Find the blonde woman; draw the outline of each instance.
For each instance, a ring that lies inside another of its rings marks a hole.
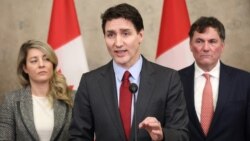
[[[64,76],[61,74],[57,73],[56,69],[58,62],[56,55],[49,45],[39,41],[30,40],[26,42],[21,46],[18,57],[17,66],[17,74],[22,88],[7,94],[0,108],[0,140],[23,141],[41,141],[68,140],[68,129],[71,118],[71,111],[73,103],[71,93],[67,86]]]

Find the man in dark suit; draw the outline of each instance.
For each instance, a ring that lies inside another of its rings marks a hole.
[[[93,141],[95,135],[96,141],[130,141],[135,140],[135,135],[139,141],[184,141],[188,140],[188,132],[187,128],[188,122],[188,118],[182,84],[179,77],[178,72],[168,68],[163,67],[148,61],[140,54],[140,45],[143,39],[144,33],[142,17],[135,7],[127,4],[120,4],[106,10],[102,16],[102,27],[107,48],[112,58],[109,63],[97,69],[83,75],[75,98],[75,104],[73,108],[73,117],[70,129],[70,140],[76,140]],[[130,103],[123,107],[123,103],[125,103],[122,87],[124,81],[127,77],[123,74],[128,74],[130,83],[136,83],[139,87],[138,92],[135,93],[135,100],[131,93],[127,93],[125,97],[130,97]],[[125,119],[129,119],[129,123],[124,122],[124,116],[130,115]],[[124,107],[128,108],[128,112],[122,113]],[[136,121],[134,117],[136,113]],[[136,103],[134,106],[134,99]]]
[[[183,83],[185,96],[190,120],[189,126],[191,141],[250,141],[250,74],[242,70],[228,66],[222,63],[220,59],[222,53],[224,49],[225,31],[223,24],[217,19],[213,17],[201,17],[192,24],[189,34],[190,38],[190,47],[196,62],[190,66],[179,71]],[[205,74],[208,74],[205,79]],[[208,91],[209,87],[211,91]]]

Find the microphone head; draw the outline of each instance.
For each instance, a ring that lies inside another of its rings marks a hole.
[[[138,88],[137,84],[133,83],[131,83],[129,87],[130,92],[133,94],[137,92]]]

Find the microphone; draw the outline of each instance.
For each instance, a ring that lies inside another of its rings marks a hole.
[[[137,111],[136,113],[136,97],[135,93],[137,92],[138,88],[137,84],[133,83],[131,83],[129,87],[129,89],[133,96],[134,100],[133,105],[134,103],[134,129],[135,137],[135,141],[137,141],[137,128],[136,115]]]
[[[133,94],[135,94],[137,92],[138,88],[137,84],[133,83],[131,83],[129,87],[130,92]]]

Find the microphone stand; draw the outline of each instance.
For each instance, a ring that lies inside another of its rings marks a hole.
[[[133,94],[134,100],[133,104],[134,102],[134,123],[135,129],[134,127],[135,132],[134,130],[135,136],[135,141],[137,141],[137,121],[136,123],[137,119],[136,116],[137,118],[136,113],[137,113],[136,110],[136,97],[135,93]]]
[[[129,89],[133,96],[134,102],[133,100],[134,108],[134,132],[135,140],[133,141],[137,141],[137,120],[136,116],[137,118],[136,112],[137,114],[136,109],[136,93],[138,89],[138,87],[135,83],[131,83],[131,86],[130,84]]]

